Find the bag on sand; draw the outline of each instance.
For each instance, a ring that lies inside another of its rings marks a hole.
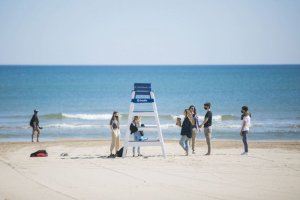
[[[122,157],[124,147],[123,149],[123,147],[117,151],[116,154],[117,157]]]
[[[39,150],[35,152],[30,155],[30,157],[47,157],[48,156],[48,152],[47,154],[46,150]]]

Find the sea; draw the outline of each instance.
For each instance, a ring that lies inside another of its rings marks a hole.
[[[46,141],[68,139],[110,139],[111,135],[108,124],[114,110],[121,114],[121,138],[124,137],[127,127],[130,98],[134,83],[151,83],[155,94],[162,131],[165,139],[176,140],[180,139],[180,128],[175,125],[177,117],[183,117],[183,111],[191,105],[196,106],[200,124],[205,114],[203,107],[204,102],[210,102],[213,115],[212,138],[217,140],[226,139],[240,139],[239,131],[241,126],[241,107],[247,105],[251,113],[252,126],[248,138],[252,140],[300,140],[300,65],[227,65],[207,66],[203,65],[149,66],[142,65],[128,66],[27,66],[1,65],[0,70],[0,142],[31,141],[31,130],[29,123],[35,109],[39,110],[38,116],[40,120],[41,132],[41,141]],[[154,120],[150,117],[142,117],[142,124],[153,124]],[[156,132],[144,132],[148,138],[157,138]],[[204,140],[203,129],[197,136],[199,140]]]

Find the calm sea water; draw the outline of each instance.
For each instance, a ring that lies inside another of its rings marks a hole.
[[[183,110],[193,103],[198,109],[201,122],[205,113],[202,107],[203,103],[208,101],[212,103],[213,121],[213,138],[220,139],[239,139],[240,115],[241,106],[248,105],[252,114],[252,125],[250,139],[272,140],[280,139],[285,140],[300,139],[300,66],[292,66],[154,66],[112,66],[92,67],[78,66],[74,67],[68,66],[59,67],[47,66],[4,66],[0,67],[0,141],[29,141],[31,132],[29,122],[34,108],[39,108],[40,123],[44,128],[42,132],[42,140],[51,140],[67,138],[109,139],[110,135],[108,127],[109,119],[114,109],[122,114],[121,133],[125,133],[127,117],[130,100],[130,93],[135,82],[151,82],[157,98],[157,103],[164,136],[168,139],[178,139],[180,130],[174,125],[176,116],[182,115]],[[150,119],[143,118],[143,123],[150,123]],[[203,139],[203,134],[199,133],[198,137]]]

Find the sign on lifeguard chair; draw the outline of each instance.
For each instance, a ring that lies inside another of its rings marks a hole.
[[[162,132],[158,115],[156,103],[154,94],[152,90],[151,89],[151,84],[149,83],[135,83],[134,85],[134,89],[131,94],[131,100],[128,118],[128,125],[124,141],[123,158],[124,156],[125,158],[128,147],[151,146],[161,146],[162,154],[165,158],[166,157],[165,152],[164,140],[163,139]],[[155,123],[155,125],[145,125],[141,127],[139,127],[139,130],[146,131],[157,131],[159,137],[155,140],[151,140],[135,141],[130,140],[130,126],[132,119],[135,116],[145,116],[154,117]],[[147,104],[151,104],[152,106],[151,110],[135,110],[135,105],[137,104],[143,105]]]

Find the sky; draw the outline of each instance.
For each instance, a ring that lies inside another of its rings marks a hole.
[[[192,65],[223,64],[300,64],[300,0],[204,0],[103,0],[0,0],[0,64],[50,65],[54,64],[71,65],[136,65],[141,64],[148,65],[165,64],[175,65],[186,64]]]

